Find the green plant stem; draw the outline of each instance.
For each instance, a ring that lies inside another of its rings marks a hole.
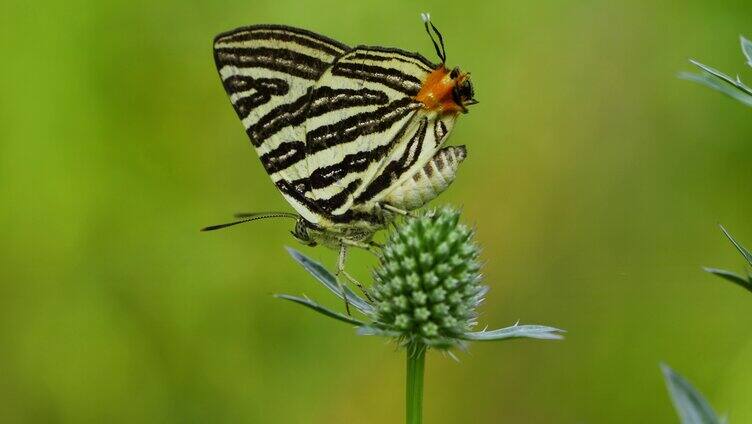
[[[422,424],[423,384],[426,346],[419,344],[412,349],[410,348],[406,349],[406,353],[407,359],[406,363],[407,367],[406,380],[406,420],[407,424]]]

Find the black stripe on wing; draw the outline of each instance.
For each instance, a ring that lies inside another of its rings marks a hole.
[[[268,40],[272,39],[288,43],[293,43],[321,51],[333,56],[338,56],[350,49],[348,46],[340,42],[325,36],[304,29],[280,25],[254,25],[239,28],[219,34],[215,38],[214,42],[246,42],[254,40]]]
[[[345,52],[349,50],[348,46],[324,36],[302,29],[278,25],[256,25],[240,28],[220,34],[214,40],[214,59],[225,88],[239,117],[245,121],[258,107],[271,102],[274,109],[264,117],[254,116],[263,120],[256,128],[246,128],[252,143],[257,147],[270,136],[283,128],[302,125],[303,117],[278,116],[284,112],[305,111],[307,96],[296,99],[288,97],[304,95],[332,63]],[[272,126],[266,134],[259,133],[259,127]]]
[[[364,172],[373,163],[379,160],[390,150],[391,145],[379,145],[373,149],[346,155],[341,162],[331,165],[322,167],[315,170],[308,179],[310,189],[321,189],[332,185],[345,178],[348,174]]]
[[[239,68],[261,68],[275,71],[310,80],[317,80],[322,73],[328,68],[329,63],[312,56],[289,49],[261,47],[252,48],[238,47],[230,47],[228,48],[215,49],[215,56],[218,68],[226,66],[235,66]]]
[[[344,224],[351,223],[355,221],[362,221],[374,224],[383,224],[379,217],[369,213],[360,211],[356,211],[351,209],[340,215],[334,215],[329,212],[332,210],[337,208],[332,206],[328,203],[334,203],[341,204],[345,202],[339,198],[346,197],[352,193],[347,189],[333,198],[325,199],[323,204],[313,201],[305,196],[302,192],[298,191],[301,187],[295,187],[289,182],[285,180],[281,180],[276,183],[277,188],[283,193],[287,195],[303,205],[310,210],[317,210],[334,223]],[[352,188],[354,191],[354,184]]]
[[[368,65],[361,63],[351,63],[338,63],[334,65],[331,71],[332,75],[361,80],[368,82],[380,84],[400,92],[409,97],[413,97],[419,93],[422,83],[422,81],[416,77],[405,73],[393,68],[372,65]]]
[[[434,124],[434,137],[436,144],[440,144],[445,136],[446,136],[448,131],[446,126],[442,120],[438,119]]]
[[[288,141],[281,144],[276,148],[260,156],[260,159],[264,167],[268,174],[272,174],[283,170],[304,159],[306,151],[304,142],[298,141]]]
[[[406,64],[419,65],[425,72],[429,73],[438,68],[439,65],[432,63],[419,53],[410,52],[395,48],[372,46],[359,46],[353,49],[353,53],[348,55],[348,59],[352,61],[365,60],[379,62],[385,62],[391,60],[396,60]]]
[[[418,93],[426,76],[436,69],[438,65],[431,63],[420,54],[405,51],[400,49],[368,46],[358,46],[340,57],[333,65],[331,71],[332,75],[372,83],[379,84],[397,91],[406,96],[413,97]]]
[[[347,89],[335,89],[328,87],[318,87],[311,93],[307,93],[289,103],[283,104],[274,108],[246,130],[251,140],[260,140],[253,145],[260,146],[268,138],[287,127],[301,125],[310,117],[318,116],[336,110],[354,107],[386,104],[389,100],[383,92],[366,89],[355,90]]]
[[[371,182],[359,195],[353,202],[361,204],[367,202],[399,180],[401,176],[413,166],[420,156],[419,153],[422,150],[424,141],[426,137],[428,122],[427,118],[423,118],[416,132],[409,141],[401,157],[388,163],[380,174],[375,178]]]
[[[401,139],[408,126],[409,120],[392,139],[389,143],[377,145],[370,149],[348,154],[339,162],[331,165],[321,167],[314,170],[309,177],[299,179],[289,182],[293,187],[302,184],[308,184],[308,190],[321,189],[335,185],[350,175],[364,173],[374,162],[379,162],[393,149],[396,142]],[[338,209],[347,201],[351,194],[355,193],[363,183],[362,179],[358,178],[343,189],[336,195],[329,199],[315,200],[316,204],[328,212]]]
[[[403,97],[373,111],[360,113],[329,125],[319,127],[306,134],[306,145],[310,154],[325,150],[333,146],[350,142],[361,136],[385,131],[391,128],[394,124],[422,106],[423,104],[411,98]]]
[[[323,199],[317,199],[315,203],[320,208],[326,212],[331,216],[333,211],[345,204],[362,182],[362,179],[355,179],[339,192],[331,197]]]
[[[233,75],[223,81],[226,92],[231,95],[253,90],[251,94],[236,99],[233,104],[238,115],[241,119],[249,114],[253,109],[270,101],[272,96],[281,96],[287,94],[289,87],[288,83],[284,80],[276,78],[254,78],[249,76],[237,75]]]

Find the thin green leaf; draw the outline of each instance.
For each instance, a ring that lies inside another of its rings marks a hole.
[[[720,81],[712,76],[707,74],[702,75],[686,72],[679,73],[680,78],[698,83],[704,85],[735,99],[740,102],[748,106],[752,107],[752,95],[745,93],[742,89],[737,87],[735,83],[733,87],[724,82]]]
[[[748,94],[752,94],[752,89],[751,89],[741,82],[739,78],[733,78],[716,69],[706,65],[694,60],[690,60],[690,62],[702,69],[704,71],[745,92]]]
[[[343,299],[342,289],[346,294],[348,303],[355,307],[359,311],[364,314],[369,315],[374,312],[374,308],[363,299],[355,293],[347,286],[338,282],[337,278],[333,275],[324,267],[319,263],[311,259],[294,249],[287,247],[287,250],[294,259],[299,263],[321,283],[341,299]]]
[[[278,294],[274,297],[291,301],[300,304],[324,315],[344,322],[360,326],[364,325],[364,323],[350,316],[337,312],[333,311],[306,298],[283,294]]]
[[[752,276],[749,280],[735,273],[726,270],[711,268],[703,268],[706,272],[710,273],[725,279],[742,287],[752,292]]]
[[[688,381],[665,364],[660,364],[668,390],[680,419],[681,424],[720,424],[721,422],[710,405],[705,399]]]
[[[489,331],[471,332],[464,333],[463,338],[467,340],[480,341],[487,341],[508,339],[517,338],[552,339],[563,339],[562,333],[566,331],[552,327],[539,325],[520,325],[516,324],[513,326]]]
[[[401,333],[393,331],[384,330],[373,326],[363,325],[365,326],[360,326],[357,330],[357,335],[368,336],[375,336],[394,337],[398,337]]]
[[[742,50],[747,60],[747,64],[752,67],[752,42],[747,39],[743,36],[740,36],[740,38]]]
[[[723,232],[726,236],[743,256],[750,266],[752,266],[752,253],[743,246],[733,238],[729,232],[722,226],[720,226]]]

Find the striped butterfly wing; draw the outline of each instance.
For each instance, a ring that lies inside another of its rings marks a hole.
[[[309,105],[311,91],[316,83],[333,62],[349,49],[346,45],[306,30],[277,25],[258,25],[238,29],[218,35],[214,42],[214,52],[215,62],[225,89],[265,169],[288,202],[309,222],[316,223],[322,218],[316,203],[305,197],[309,172],[305,146],[306,136],[304,124]]]
[[[389,155],[382,161],[363,187],[354,194],[354,210],[370,210],[378,203],[386,203],[401,209],[410,210],[421,205],[434,197],[451,183],[448,175],[443,175],[444,155],[455,148],[441,148],[452,129],[457,116],[456,114],[442,115],[422,109],[415,114],[410,126],[395,143]],[[424,197],[422,202],[403,202],[404,193],[391,195],[400,189],[416,192],[412,194]],[[431,178],[434,171],[443,176],[437,192],[432,186]],[[427,193],[421,195],[417,192],[428,189]],[[429,187],[420,187],[424,184],[429,184]],[[452,171],[451,179],[455,178]],[[410,189],[409,184],[415,186]],[[457,168],[453,162],[452,167]],[[450,171],[449,166],[445,171]]]
[[[349,222],[352,215],[371,213],[376,203],[387,201],[390,193],[423,168],[438,151],[452,129],[457,114],[439,115],[423,108],[423,104],[415,99],[427,77],[437,66],[418,54],[391,48],[358,46],[339,58],[321,78],[312,93],[340,90],[342,95],[370,96],[371,102],[342,108],[333,108],[306,120],[306,144],[310,174],[308,195],[335,220]]]
[[[348,222],[358,211],[368,213],[371,208],[366,207],[369,199],[382,191],[375,191],[376,186],[385,182],[382,172],[397,172],[401,174],[419,163],[426,156],[430,157],[430,152],[421,149],[433,147],[433,143],[424,143],[428,131],[422,131],[424,118],[423,105],[415,98],[427,76],[436,66],[418,54],[395,49],[359,46],[340,57],[322,76],[312,91],[312,97],[340,98],[342,102],[335,104],[330,100],[327,107],[317,110],[313,101],[305,123],[308,167],[311,172],[308,179],[308,196],[335,221]],[[401,160],[401,168],[397,170],[388,164]],[[405,160],[404,155],[413,155]]]

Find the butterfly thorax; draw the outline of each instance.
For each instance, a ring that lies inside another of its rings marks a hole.
[[[383,228],[385,224],[375,224],[358,226],[348,225],[339,225],[328,223],[323,225],[318,224],[314,224],[302,218],[296,222],[295,229],[291,233],[297,240],[306,245],[310,246],[323,245],[337,250],[343,243],[348,244],[358,244],[370,242],[375,232]]]
[[[467,112],[467,106],[477,103],[474,98],[474,91],[470,79],[470,74],[461,72],[458,67],[450,71],[442,63],[439,67],[429,74],[416,97],[417,100],[423,103],[424,108],[441,114],[446,113],[450,113]]]

